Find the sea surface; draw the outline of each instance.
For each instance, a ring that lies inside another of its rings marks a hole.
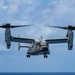
[[[35,72],[31,73],[30,72],[28,73],[0,73],[0,75],[75,75],[75,72],[56,72],[50,73],[52,72],[44,73],[40,73],[42,72],[33,73]]]

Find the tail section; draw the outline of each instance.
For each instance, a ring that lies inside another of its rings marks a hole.
[[[18,50],[20,50],[20,48],[29,48],[29,46],[21,46],[19,41],[18,46]],[[20,37],[19,35],[18,37]]]

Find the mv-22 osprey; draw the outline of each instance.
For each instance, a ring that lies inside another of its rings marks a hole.
[[[73,46],[73,31],[71,30],[75,30],[75,27],[70,25],[67,27],[52,26],[48,26],[51,27],[59,28],[67,30],[67,34],[65,38],[59,38],[55,39],[57,38],[53,39],[49,38],[51,39],[44,39],[40,38],[42,39],[37,41],[35,39],[27,38],[15,37],[11,35],[11,28],[24,27],[31,26],[29,25],[25,25],[21,26],[23,25],[19,26],[15,26],[11,25],[8,23],[7,24],[0,26],[0,28],[5,28],[5,40],[7,48],[8,49],[10,49],[11,43],[12,42],[18,42],[19,44],[19,51],[21,47],[22,47],[26,48],[24,47],[28,48],[27,52],[26,55],[27,53],[26,57],[29,58],[30,58],[31,55],[44,55],[44,58],[47,58],[48,56],[49,53],[50,55],[49,44],[62,43],[68,43],[68,50],[72,50]],[[28,46],[21,46],[20,43],[26,43],[30,45]]]

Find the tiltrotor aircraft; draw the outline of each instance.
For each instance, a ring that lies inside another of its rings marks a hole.
[[[15,26],[11,25],[8,23],[7,24],[0,26],[0,28],[5,28],[5,40],[7,48],[8,49],[10,49],[11,45],[11,42],[18,42],[19,44],[19,51],[20,49],[20,48],[25,47],[23,48],[28,48],[27,52],[26,55],[27,53],[26,57],[28,58],[29,56],[29,59],[31,55],[44,55],[44,58],[47,58],[48,56],[49,53],[50,55],[49,44],[62,43],[68,43],[68,50],[72,50],[73,46],[73,31],[71,30],[75,30],[75,27],[70,25],[67,27],[52,26],[48,26],[51,27],[59,28],[67,30],[67,34],[65,38],[59,38],[55,39],[57,38],[53,39],[42,39],[42,38],[41,36],[41,40],[37,40],[29,38],[27,38],[15,37],[11,35],[11,28],[23,27],[32,26],[30,25],[25,25],[21,26],[23,25],[19,26]],[[26,43],[30,45],[28,46],[21,46],[20,43]]]

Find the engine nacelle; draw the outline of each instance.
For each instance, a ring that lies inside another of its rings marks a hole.
[[[72,50],[73,46],[73,32],[71,31],[69,31],[67,35],[69,36],[67,36],[68,38],[68,50]]]
[[[6,28],[5,33],[5,40],[7,48],[8,50],[10,48],[11,44],[10,38],[11,34],[10,28]]]

